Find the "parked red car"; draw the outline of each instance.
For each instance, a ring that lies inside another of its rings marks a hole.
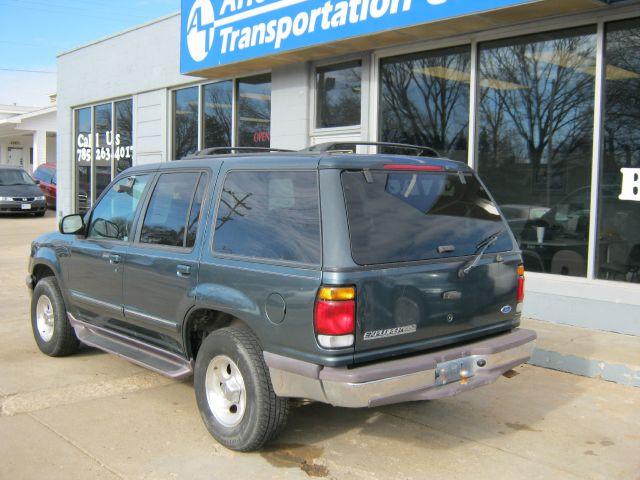
[[[56,164],[48,164],[43,164],[38,167],[33,174],[34,178],[39,181],[39,186],[46,198],[47,207],[52,209],[56,208],[57,175],[56,170]]]

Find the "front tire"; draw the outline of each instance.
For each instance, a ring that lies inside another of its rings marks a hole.
[[[194,383],[197,403],[203,420],[211,435],[220,443],[230,449],[244,452],[257,450],[276,436],[285,425],[289,409],[288,399],[277,397],[273,390],[268,369],[264,361],[262,349],[256,337],[248,329],[237,327],[228,327],[213,332],[205,338],[198,352],[194,375]]]
[[[79,343],[74,331],[67,318],[67,313],[64,301],[55,277],[51,276],[41,279],[35,286],[32,297],[31,306],[31,318],[32,328],[35,340],[40,350],[47,355],[54,357],[69,356],[77,351]]]

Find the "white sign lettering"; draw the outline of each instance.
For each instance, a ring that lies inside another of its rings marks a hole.
[[[622,176],[622,184],[621,193],[619,196],[620,200],[640,201],[640,168],[621,168]]]

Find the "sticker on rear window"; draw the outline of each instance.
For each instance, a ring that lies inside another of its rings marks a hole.
[[[406,326],[380,330],[365,332],[364,336],[364,340],[372,340],[382,338],[386,338],[406,334],[413,333],[417,331],[417,324],[414,324]]]

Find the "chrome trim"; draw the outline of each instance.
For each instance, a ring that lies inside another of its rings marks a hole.
[[[123,310],[122,306],[117,305],[90,297],[75,291],[70,292],[72,298],[77,301],[81,303],[95,307],[100,307],[111,311],[116,312],[121,316],[123,315]]]
[[[159,325],[166,328],[173,329],[178,329],[178,323],[163,319],[155,316],[149,315],[133,309],[124,306],[124,313],[125,317],[130,316],[136,319]]]

